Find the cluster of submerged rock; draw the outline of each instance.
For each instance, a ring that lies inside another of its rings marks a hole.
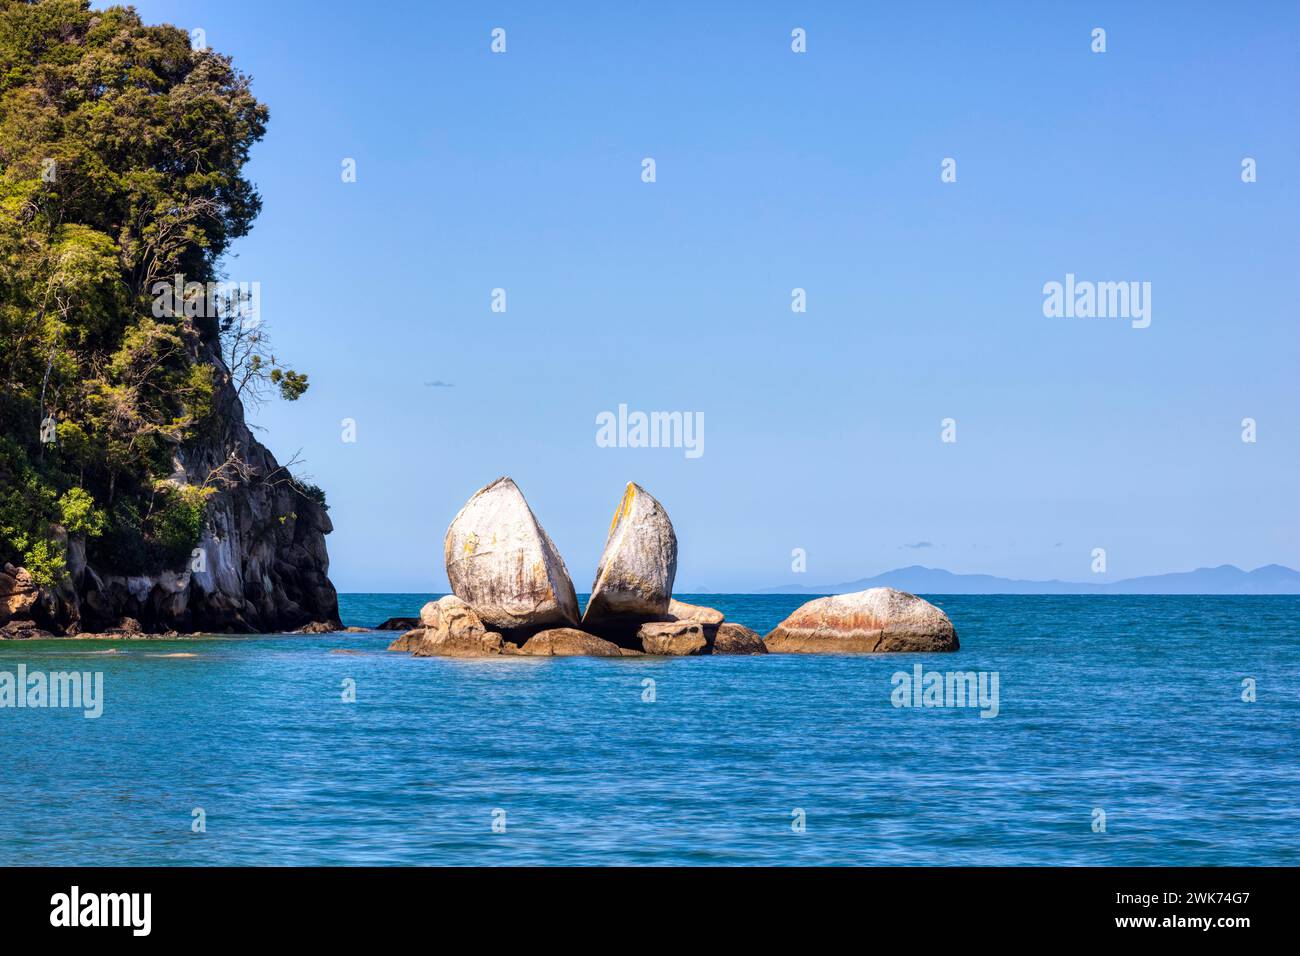
[[[587,606],[581,617],[574,587],[562,558],[511,478],[502,477],[475,493],[451,522],[444,544],[447,574],[453,593],[423,606],[418,625],[395,640],[388,650],[411,652],[415,656],[605,656],[800,653],[862,653],[900,651],[956,651],[958,638],[947,614],[922,599],[887,588],[817,599],[804,604],[765,637],[710,608],[677,601],[671,597],[677,562],[677,539],[664,507],[638,484],[629,483],[614,514]]]

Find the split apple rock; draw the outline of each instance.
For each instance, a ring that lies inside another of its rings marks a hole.
[[[616,510],[598,564],[590,599],[581,620],[572,582],[562,558],[512,479],[503,476],[475,493],[450,523],[443,548],[452,593],[422,607],[418,625],[394,640],[388,650],[409,652],[418,657],[601,657],[762,655],[772,653],[866,653],[955,651],[959,647],[955,628],[943,610],[915,596],[886,587],[816,599],[799,607],[764,638],[746,626],[730,621],[717,609],[675,600],[671,595],[677,567],[677,538],[665,508],[639,484],[628,483]],[[10,601],[23,601],[22,582],[16,579],[1,593]]]

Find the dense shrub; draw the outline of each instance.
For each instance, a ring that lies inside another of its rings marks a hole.
[[[221,386],[249,396],[261,385],[294,400],[307,389],[307,377],[270,359],[266,337],[183,307],[157,309],[155,284],[180,275],[189,283],[221,280],[219,262],[233,240],[245,234],[261,208],[260,196],[242,173],[250,148],[264,134],[267,112],[229,58],[211,50],[193,50],[187,33],[173,26],[146,26],[129,6],[91,10],[88,0],[0,0],[0,437],[0,559],[25,565],[46,584],[63,574],[55,524],[91,539],[89,553],[117,573],[132,573],[186,560],[203,527],[203,492],[158,488],[173,471],[176,446],[215,433],[214,397]],[[240,339],[223,362],[227,333]]]

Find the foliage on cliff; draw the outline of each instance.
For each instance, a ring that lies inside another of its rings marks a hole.
[[[220,263],[231,242],[246,233],[260,209],[260,196],[242,173],[251,146],[263,135],[268,115],[228,56],[192,48],[188,34],[172,26],[146,26],[130,7],[90,10],[88,0],[0,1],[0,560],[24,565],[45,585],[64,574],[63,530],[88,537],[90,550],[124,573],[177,565],[196,542],[204,519],[202,490],[169,484],[179,446],[213,428],[215,391],[249,370],[231,369],[221,356],[232,323],[206,309],[158,308],[157,284],[181,275],[186,283],[221,282]],[[253,382],[272,382],[289,399],[306,389],[306,377],[266,361],[261,334],[246,344],[245,362],[257,359]]]

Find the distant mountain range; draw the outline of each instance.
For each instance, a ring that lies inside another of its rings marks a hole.
[[[915,565],[886,572],[873,577],[832,585],[803,586],[790,584],[764,589],[758,593],[830,594],[854,592],[874,587],[888,587],[919,594],[1213,594],[1234,595],[1257,594],[1300,594],[1300,571],[1272,563],[1249,572],[1231,565],[1098,583],[1017,580],[982,574],[961,574]]]

